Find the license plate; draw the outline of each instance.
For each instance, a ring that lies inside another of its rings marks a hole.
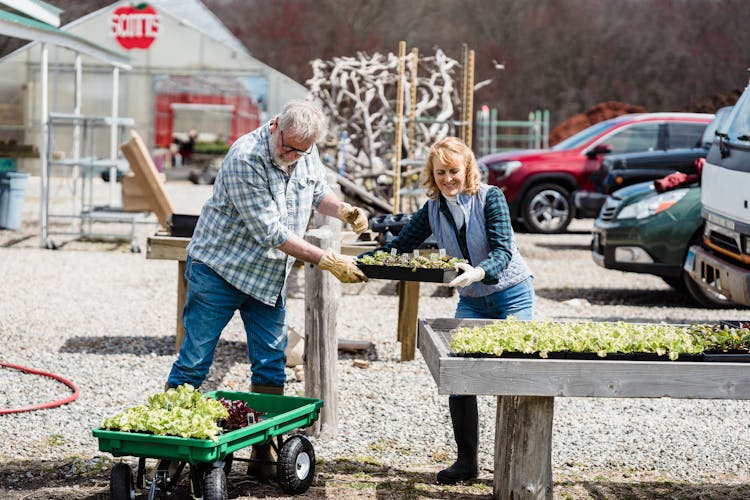
[[[683,266],[684,270],[688,272],[692,272],[695,262],[695,253],[693,249],[689,249]]]

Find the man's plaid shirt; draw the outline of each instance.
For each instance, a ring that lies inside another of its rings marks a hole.
[[[270,146],[270,130],[268,124],[241,137],[233,144],[224,160],[214,183],[212,195],[203,207],[193,236],[187,250],[191,258],[206,264],[237,289],[268,305],[275,305],[295,260],[277,248],[289,239],[290,235],[304,236],[311,213],[331,190],[326,181],[326,173],[315,147],[310,155],[299,157],[290,176],[273,162]]]

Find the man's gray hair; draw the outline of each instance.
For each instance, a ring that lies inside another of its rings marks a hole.
[[[282,131],[286,131],[300,141],[304,143],[310,141],[319,142],[323,137],[327,128],[327,119],[320,107],[311,101],[296,99],[288,102],[284,107],[279,117],[279,126]]]

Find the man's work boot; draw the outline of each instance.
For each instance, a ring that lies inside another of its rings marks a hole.
[[[247,474],[255,476],[260,481],[267,482],[276,476],[277,468],[277,453],[269,442],[263,445],[252,445],[251,460],[248,464]],[[279,386],[255,384],[251,384],[251,392],[256,393],[280,395],[284,395],[284,386]]]
[[[438,473],[437,478],[438,483],[445,484],[455,484],[461,481],[477,478],[478,474],[478,437],[479,433],[478,422],[478,413],[476,396],[449,397],[449,407],[458,453],[457,459],[454,464]]]

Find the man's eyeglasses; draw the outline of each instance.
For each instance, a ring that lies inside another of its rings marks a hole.
[[[285,154],[288,154],[293,152],[300,156],[306,156],[310,154],[312,150],[312,146],[307,150],[303,150],[287,145],[284,141],[283,132],[279,127],[279,131],[281,139],[281,147]]]

